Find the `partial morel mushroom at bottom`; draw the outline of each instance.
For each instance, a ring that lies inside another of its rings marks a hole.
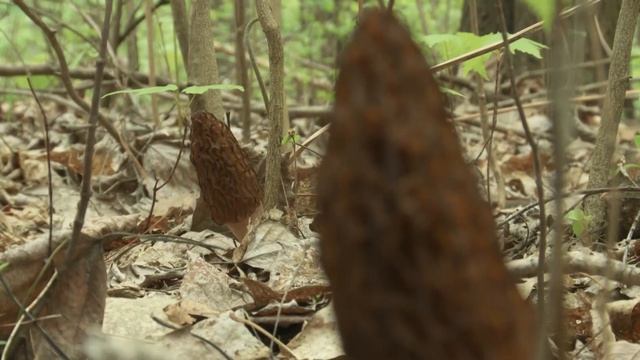
[[[533,314],[530,308],[520,296],[504,265],[498,246],[491,212],[478,193],[473,174],[465,163],[453,125],[448,121],[441,93],[418,46],[413,42],[408,31],[388,11],[371,11],[363,15],[349,44],[343,51],[338,79],[328,148],[319,172],[318,185],[319,205],[322,216],[318,217],[323,264],[331,284],[335,309],[345,350],[350,359],[479,359],[508,360],[533,358],[535,343]]]
[[[246,235],[249,219],[261,205],[262,192],[258,182],[257,177],[240,145],[228,127],[213,115],[207,112],[198,112],[191,115],[191,160],[196,170],[202,198],[209,209],[213,221],[218,224],[228,226],[239,241]]]

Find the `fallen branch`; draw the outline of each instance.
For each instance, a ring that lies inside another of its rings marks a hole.
[[[597,275],[601,276],[610,275],[611,279],[629,286],[640,285],[640,269],[632,265],[625,264],[618,260],[610,259],[599,253],[593,253],[587,254],[581,251],[570,251],[565,256],[565,273],[584,273],[590,275]],[[539,262],[536,256],[523,259],[514,260],[507,263],[506,266],[513,276],[520,278],[532,277],[537,274]],[[546,258],[544,266],[546,271],[548,267],[550,259]]]

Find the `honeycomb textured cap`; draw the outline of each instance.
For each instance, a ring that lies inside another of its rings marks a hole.
[[[345,349],[351,359],[526,359],[531,357],[534,342],[532,317],[529,307],[521,298],[504,266],[495,238],[493,221],[490,211],[477,192],[474,176],[464,161],[456,133],[445,112],[442,95],[418,46],[413,42],[407,29],[385,10],[365,12],[342,55],[328,148],[319,172],[318,199],[322,215],[318,220],[321,237],[322,261],[333,288],[334,304]]]
[[[227,126],[210,113],[206,112],[198,112],[191,115],[191,160],[196,170],[202,196],[211,213],[212,220],[219,224],[233,223],[248,218],[260,204],[262,194],[254,171],[235,137]]]

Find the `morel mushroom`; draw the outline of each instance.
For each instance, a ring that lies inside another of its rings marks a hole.
[[[213,115],[207,112],[197,112],[191,116],[191,160],[196,169],[202,197],[210,211],[212,220],[218,224],[225,224],[234,234],[238,240],[242,240],[247,231],[247,227],[249,219],[259,207],[261,202],[261,191],[254,171],[236,139],[228,127]]]
[[[442,95],[418,46],[411,40],[409,32],[387,11],[374,11],[363,15],[351,40],[342,55],[328,148],[319,173],[319,204],[322,216],[318,218],[321,239],[322,261],[331,283],[336,314],[347,356],[355,359],[532,359],[535,342],[531,309],[520,296],[504,265],[496,240],[491,212],[477,192],[473,174],[465,163],[454,128],[447,118]]]

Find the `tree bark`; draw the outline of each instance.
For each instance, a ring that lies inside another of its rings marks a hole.
[[[634,34],[640,9],[640,0],[623,0],[618,18],[613,45],[613,51],[609,71],[607,89],[602,111],[602,121],[596,141],[596,146],[593,153],[589,179],[588,188],[604,187],[608,182],[612,159],[616,143],[618,128],[625,98],[625,91],[629,84],[629,69],[631,49]],[[585,211],[593,217],[589,227],[589,234],[597,234],[604,228],[606,216],[605,212],[606,204],[604,200],[599,197],[588,197],[585,202]],[[586,237],[586,246],[593,240]]]
[[[282,25],[282,5],[281,0],[270,0],[269,2],[271,6],[271,11],[275,20],[280,28]]]
[[[284,53],[280,30],[279,26],[273,14],[268,0],[256,0],[256,6],[258,17],[267,40],[269,52],[270,72],[270,99],[268,113],[268,117],[271,125],[269,136],[267,151],[265,186],[263,207],[266,212],[277,206],[278,195],[281,187],[281,172],[280,168],[281,160],[281,149],[284,112]]]
[[[219,83],[218,68],[212,36],[213,36],[213,26],[209,14],[210,12],[209,1],[205,0],[194,0],[192,3],[188,58],[188,72],[189,82],[194,85],[207,85]],[[201,95],[195,95],[191,107],[191,112],[204,111],[210,112],[219,120],[224,120],[224,111],[222,105],[222,100],[220,91],[216,90],[211,90]]]
[[[187,69],[189,83],[196,85],[206,85],[219,83],[218,68],[213,40],[213,25],[210,18],[210,4],[208,0],[194,0],[191,4],[191,19],[189,35]],[[194,114],[199,111],[205,111],[211,113],[220,121],[224,120],[224,112],[221,93],[217,90],[211,90],[203,94],[194,96],[191,106],[191,113]],[[200,197],[197,201],[192,220],[192,229],[198,231],[213,226],[209,210]]]

